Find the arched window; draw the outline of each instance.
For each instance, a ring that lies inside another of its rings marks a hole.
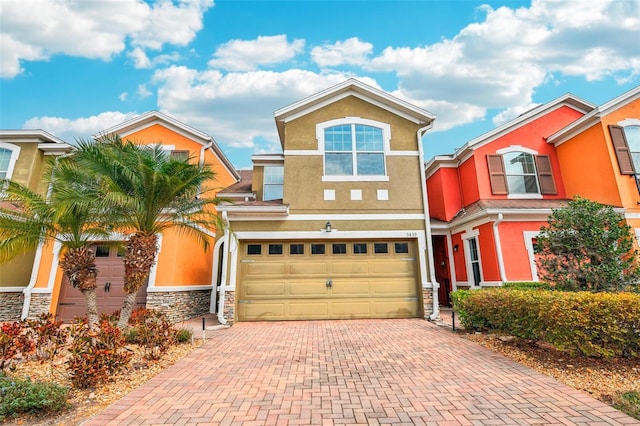
[[[525,152],[512,152],[503,154],[503,158],[509,194],[539,194],[536,170],[533,155]]]
[[[510,197],[540,197],[544,194],[557,194],[556,187],[553,176],[550,157],[546,155],[537,155],[537,152],[519,147],[511,147],[497,151],[496,155],[487,155],[492,194],[506,194]]]
[[[15,165],[20,151],[20,147],[10,144],[4,143],[0,143],[0,179],[11,179]]]

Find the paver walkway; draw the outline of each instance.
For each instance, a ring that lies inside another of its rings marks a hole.
[[[371,320],[239,323],[228,329],[217,330],[202,347],[85,423],[89,425],[157,425],[161,424],[324,425],[339,424],[476,425],[556,424],[603,425],[640,424],[636,420],[584,394],[454,334],[449,330],[419,319],[403,320]]]

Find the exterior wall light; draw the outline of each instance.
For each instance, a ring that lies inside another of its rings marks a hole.
[[[455,244],[453,248],[454,253],[455,252],[458,252],[459,248],[459,245],[457,244]]]
[[[332,230],[332,226],[330,221],[328,221],[325,226],[325,231],[327,232],[331,232]]]

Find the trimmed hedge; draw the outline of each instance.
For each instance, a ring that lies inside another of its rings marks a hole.
[[[498,288],[472,291],[462,290],[452,293],[453,306],[458,313],[461,323],[466,329],[479,330],[495,330],[528,340],[542,340],[551,344],[559,350],[575,354],[610,357],[615,356],[640,357],[640,295],[633,293],[612,293],[566,292],[543,290],[523,290]]]

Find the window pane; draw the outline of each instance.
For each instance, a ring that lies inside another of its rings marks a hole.
[[[311,254],[325,254],[325,245],[323,244],[313,244],[312,242],[311,247]]]
[[[383,134],[382,129],[363,125],[355,125],[356,139],[356,147],[357,151],[383,151]]]
[[[388,244],[386,243],[374,243],[374,253],[379,254],[384,254],[388,253]]]
[[[283,199],[283,185],[265,185],[264,187],[263,200],[266,201]]]
[[[293,255],[300,255],[304,254],[304,244],[290,244],[290,254]]]
[[[187,161],[189,158],[189,151],[185,150],[172,150],[170,154],[171,159],[177,160],[180,161]]]
[[[270,256],[271,255],[282,255],[283,253],[283,245],[281,244],[269,244],[268,251]]]
[[[534,175],[525,175],[523,176],[507,176],[508,187],[511,194],[535,194],[539,192],[538,190],[537,177]]]
[[[535,174],[535,168],[534,164],[533,155],[531,154],[520,152],[511,152],[504,155],[505,170],[506,174]]]
[[[250,255],[261,255],[261,245],[259,244],[249,244],[247,247],[247,254]]]
[[[109,257],[110,247],[108,246],[97,246],[95,252],[95,257]]]
[[[636,172],[640,171],[640,126],[625,126],[624,129],[625,136],[632,156],[634,165]],[[0,165],[0,171],[2,168]]]
[[[354,243],[353,246],[353,253],[356,254],[366,254],[367,252],[367,244],[365,243]]]
[[[9,163],[11,156],[11,151],[7,149],[0,148],[0,172],[7,172],[9,167]]]
[[[332,244],[332,253],[335,254],[346,254],[346,244],[342,243],[334,243],[336,244]]]
[[[283,167],[279,166],[270,166],[268,167],[264,167],[264,184],[283,184]]]
[[[346,154],[327,153],[325,156],[325,175],[353,175],[352,153]]]
[[[408,243],[395,243],[395,253],[398,254],[405,254],[409,252],[408,247]]]
[[[357,153],[357,175],[385,175],[384,166],[384,154],[367,154]]]
[[[341,125],[325,129],[325,151],[352,151],[352,142],[351,125]]]

